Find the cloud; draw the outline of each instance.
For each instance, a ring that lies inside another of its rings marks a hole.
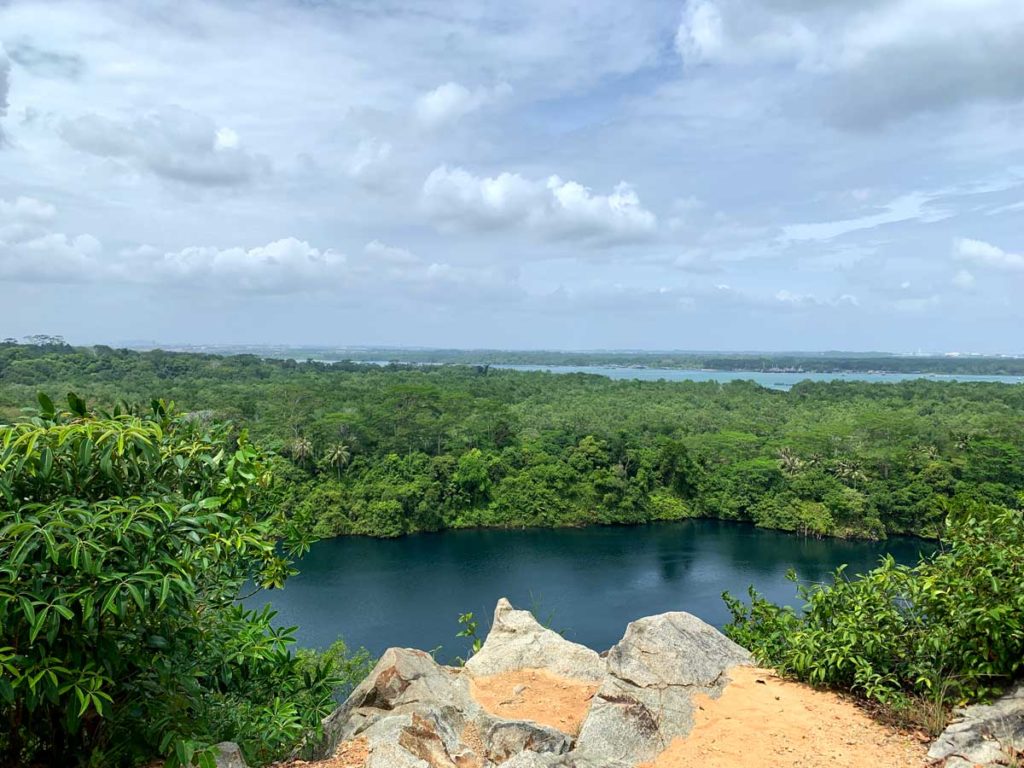
[[[963,290],[969,290],[975,285],[975,278],[972,273],[962,268],[961,270],[957,271],[951,280],[952,285]]]
[[[992,208],[986,212],[989,215],[996,215],[1019,211],[1024,211],[1024,200],[1003,205]]]
[[[0,51],[0,120],[6,116],[8,108],[8,97],[10,85],[10,62]],[[6,144],[6,139],[2,124],[0,126],[0,149]]]
[[[12,258],[11,254],[14,248],[34,238],[48,233],[47,225],[56,216],[56,208],[50,204],[31,197],[20,196],[12,200],[0,199],[0,248],[7,248],[7,258]]]
[[[392,180],[392,160],[393,148],[390,142],[371,137],[360,141],[355,150],[348,158],[345,170],[349,177],[367,189],[380,190],[388,186]]]
[[[76,54],[60,52],[39,47],[27,40],[22,39],[5,45],[10,59],[34,75],[43,78],[77,80],[85,70],[84,60]]]
[[[676,49],[686,63],[697,64],[713,60],[720,55],[725,44],[722,17],[718,5],[712,0],[692,0],[685,5],[683,19],[678,28],[675,39]]]
[[[269,162],[261,156],[250,154],[241,147],[238,136],[232,129],[217,125],[210,119],[190,111],[176,107],[168,107],[130,122],[117,121],[94,114],[88,114],[61,122],[60,134],[67,143],[80,151],[101,157],[120,159],[165,179],[200,186],[231,186],[247,184],[269,171]]]
[[[888,224],[910,221],[932,222],[941,220],[950,216],[948,212],[928,207],[936,195],[914,192],[897,198],[888,203],[880,212],[850,219],[812,223],[787,225],[783,227],[781,239],[785,241],[802,241],[809,240],[822,241],[829,240],[855,231],[869,229]]]
[[[13,201],[0,199],[0,223],[9,222],[23,222],[27,221],[38,222],[52,221],[56,214],[56,208],[51,204],[31,197],[19,196]]]
[[[1024,254],[1008,252],[996,246],[984,241],[966,238],[961,238],[954,243],[954,255],[961,260],[972,262],[979,265],[1001,270],[1012,271],[1024,270]]]
[[[237,247],[222,249],[211,247],[191,247],[164,254],[153,263],[156,275],[181,282],[220,285],[248,293],[289,293],[314,287],[326,290],[339,285],[346,263],[346,256],[331,250],[321,250],[295,237],[288,237],[257,247],[248,249]]]
[[[511,89],[508,84],[502,83],[492,88],[481,87],[471,90],[456,82],[447,82],[420,96],[415,103],[416,118],[422,126],[432,129],[451,123],[496,101],[510,93]]]
[[[14,200],[0,200],[0,279],[26,283],[56,283],[79,284],[101,281],[106,285],[148,286],[215,293],[222,296],[280,296],[306,294],[350,300],[353,296],[387,298],[408,297],[445,304],[457,299],[504,301],[520,295],[517,269],[497,266],[469,267],[424,259],[406,249],[371,240],[354,258],[330,248],[321,248],[295,237],[286,237],[253,247],[190,246],[168,252],[146,244],[111,251],[91,234],[67,235],[51,228],[57,212],[53,205],[33,198],[21,197]]]
[[[405,267],[422,263],[420,258],[405,248],[389,246],[377,240],[373,240],[364,247],[365,253],[378,263],[398,267]]]
[[[1024,61],[1018,52],[1024,47],[1024,5],[1017,0],[894,0],[851,3],[780,0],[688,0],[676,36],[676,47],[686,66],[701,65],[759,67],[765,64],[789,65],[796,73],[822,78],[822,91],[813,101],[824,110],[826,118],[842,128],[873,129],[913,115],[943,111],[982,101],[1016,103],[1024,99]]]
[[[505,172],[493,177],[478,177],[459,167],[440,166],[430,173],[423,186],[421,200],[426,213],[440,229],[451,231],[465,229],[483,230],[523,229],[543,238],[555,240],[574,240],[598,244],[622,243],[647,239],[654,233],[657,223],[655,215],[643,207],[635,191],[627,182],[620,182],[609,195],[599,195],[576,181],[564,181],[554,174],[545,181],[528,179],[516,173]]]
[[[50,283],[57,282],[69,283],[90,281],[98,266],[97,258],[102,252],[102,243],[90,234],[71,236],[49,230],[49,226],[57,214],[55,207],[38,199],[21,196],[12,201],[0,199],[0,279]]]
[[[775,301],[785,306],[796,308],[835,307],[858,307],[860,303],[856,296],[849,294],[844,294],[831,299],[822,299],[812,294],[802,294],[783,289],[777,292],[774,296]]]

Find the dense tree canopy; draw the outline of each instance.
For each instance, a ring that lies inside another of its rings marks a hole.
[[[278,454],[274,468],[282,483],[281,504],[297,522],[320,535],[355,533],[386,536],[445,527],[563,525],[643,522],[697,515],[746,521],[807,534],[879,537],[899,532],[938,536],[950,501],[965,497],[1008,506],[1024,483],[1024,385],[915,381],[880,385],[859,382],[801,383],[788,392],[767,390],[750,383],[615,381],[592,375],[510,371],[484,367],[335,364],[210,355],[53,346],[0,345],[0,412],[13,419],[41,387],[55,392],[72,388],[100,404],[167,394],[189,411],[243,422],[257,441]]]

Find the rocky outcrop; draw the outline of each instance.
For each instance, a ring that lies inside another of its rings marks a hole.
[[[927,754],[936,768],[1006,767],[1024,764],[1024,683],[991,704],[971,706],[957,712],[957,717],[933,743]]]
[[[501,598],[497,603],[491,629],[480,651],[466,662],[464,669],[471,676],[488,676],[525,668],[543,669],[553,674],[584,681],[600,682],[605,674],[605,664],[595,651],[567,640],[555,632],[540,625],[529,611],[514,609],[507,599]]]
[[[368,748],[364,768],[594,768],[627,768],[654,757],[674,738],[685,735],[692,726],[692,697],[697,693],[716,698],[728,681],[728,669],[751,661],[747,653],[709,625],[686,613],[669,613],[630,623],[624,636],[604,657],[539,625],[529,612],[517,611],[503,598],[496,607],[492,628],[481,650],[460,669],[441,666],[428,654],[410,649],[388,649],[369,676],[324,723],[326,739],[319,749],[319,758],[334,754],[340,745],[358,740]],[[567,695],[580,698],[580,718],[551,718],[550,701]],[[524,682],[513,687],[506,701],[476,700],[473,691],[490,690],[520,673]]]
[[[732,666],[752,663],[748,652],[702,621],[687,613],[668,613],[631,622],[622,640],[607,653],[607,673],[579,735],[575,751],[581,763],[612,768],[632,766],[651,759],[666,748],[673,738],[685,736],[693,726],[692,701],[695,692],[717,698],[728,682],[726,672]]]

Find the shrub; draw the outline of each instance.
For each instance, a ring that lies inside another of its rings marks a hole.
[[[272,627],[272,611],[248,611],[235,602],[245,583],[278,588],[291,572],[288,559],[302,553],[310,543],[264,500],[270,478],[262,454],[228,427],[173,415],[173,408],[156,401],[150,414],[119,408],[112,414],[95,415],[72,393],[68,411],[59,411],[41,394],[42,415],[20,424],[0,428],[0,720],[10,725],[0,732],[0,763],[66,765],[72,755],[82,764],[129,765],[164,755],[170,764],[212,763],[206,747],[223,739],[239,740],[248,760],[264,763],[318,730],[321,717],[333,707],[332,692],[339,679],[335,662],[297,658],[289,652],[293,631]]]
[[[985,698],[1002,690],[1024,667],[1024,514],[1020,511],[977,502],[959,501],[948,516],[942,549],[913,567],[897,565],[891,557],[884,558],[879,567],[861,576],[848,578],[843,567],[836,571],[830,584],[799,588],[799,594],[806,604],[801,613],[769,603],[751,588],[749,605],[724,594],[734,619],[725,629],[731,638],[752,650],[759,660],[801,680],[847,689],[869,699],[900,709],[916,697],[957,702]]]

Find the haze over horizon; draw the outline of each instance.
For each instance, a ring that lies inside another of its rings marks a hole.
[[[173,344],[287,344],[511,349],[790,350],[1018,352],[1024,313],[1024,4],[1016,0],[686,0],[481,3],[468,8],[429,2],[124,2],[14,0],[0,5],[0,274],[5,300],[0,336],[60,333],[76,344],[150,338]]]

